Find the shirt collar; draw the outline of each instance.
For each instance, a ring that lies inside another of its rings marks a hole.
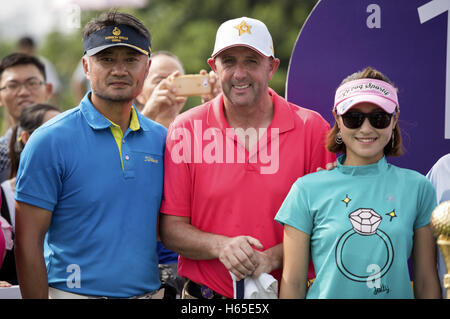
[[[84,97],[80,103],[80,108],[88,123],[93,129],[102,129],[109,128],[110,126],[115,124],[103,116],[93,105],[89,97],[90,97],[91,91],[89,91]],[[146,131],[149,129],[148,127],[142,119],[142,115],[136,111],[134,104],[131,111],[131,118],[129,128],[135,132],[141,128]]]
[[[136,131],[140,129],[140,124],[137,116],[137,112],[135,110],[134,105],[131,109],[131,117],[129,125],[130,130],[132,131]],[[119,127],[120,129],[120,126],[113,122],[109,120],[108,120],[112,126]]]
[[[137,113],[133,104],[131,111],[131,117],[130,124],[129,126],[132,131],[136,131],[140,129],[140,123],[138,119]]]
[[[290,107],[288,102],[283,98],[278,95],[275,91],[269,88],[268,93],[271,97],[273,102],[274,108],[274,115],[271,123],[269,128],[279,128],[279,134],[290,130],[294,128],[294,116],[293,111]],[[207,114],[207,122],[208,126],[219,127],[223,132],[225,129],[230,127],[227,121],[224,113],[223,102],[223,92],[215,98],[209,102],[209,108]]]
[[[342,173],[346,175],[359,176],[370,176],[377,175],[386,171],[389,165],[386,160],[385,155],[377,162],[373,164],[357,166],[343,165],[345,158],[345,154],[338,157],[337,162],[337,169]]]

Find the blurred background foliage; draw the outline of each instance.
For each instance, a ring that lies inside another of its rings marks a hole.
[[[198,73],[201,69],[210,70],[207,61],[212,51],[217,29],[221,23],[229,19],[245,16],[255,18],[264,22],[271,33],[274,42],[275,54],[281,61],[281,65],[269,84],[279,94],[284,97],[287,72],[291,55],[300,30],[307,17],[318,0],[219,0],[209,1],[187,0],[149,0],[147,7],[138,9],[124,8],[119,8],[119,11],[131,13],[138,17],[147,27],[152,35],[152,51],[167,50],[177,55],[183,63],[187,74]],[[82,27],[91,19],[99,15],[100,11],[81,11],[81,27],[70,34],[63,34],[55,30],[47,35],[44,40],[38,43],[38,54],[45,57],[53,63],[58,73],[63,86],[63,90],[57,103],[62,109],[68,109],[76,106],[79,102],[74,96],[70,86],[72,76],[83,54],[81,35]],[[0,58],[14,51],[15,47],[14,41],[5,41],[0,38]],[[185,109],[195,106],[200,104],[200,98],[193,97],[188,99]]]

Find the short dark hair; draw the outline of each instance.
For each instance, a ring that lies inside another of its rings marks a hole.
[[[31,135],[37,128],[43,124],[43,120],[45,115],[48,111],[55,111],[60,112],[59,108],[55,106],[47,104],[35,104],[27,107],[23,110],[16,126],[12,129],[12,133],[10,142],[9,147],[9,156],[11,164],[10,169],[10,173],[9,178],[14,178],[17,174],[19,163],[20,155],[24,147],[24,143],[18,140],[19,135],[17,130],[22,130],[27,132]]]
[[[25,48],[30,48],[34,49],[36,46],[34,41],[32,37],[28,36],[24,36],[17,41],[17,46],[20,48],[27,47]]]
[[[354,80],[363,79],[367,78],[380,80],[388,83],[395,88],[395,86],[389,78],[379,71],[371,67],[366,67],[365,69],[354,73],[350,75],[343,80],[339,86],[341,86],[346,83]],[[384,154],[387,156],[399,156],[403,154],[403,147],[401,133],[398,121],[393,131],[392,137],[394,138],[394,143],[388,142],[384,149]],[[329,132],[326,139],[326,146],[328,151],[335,153],[345,153],[346,148],[344,143],[340,144],[336,143],[336,136],[339,131],[339,129],[336,122]]]
[[[151,35],[149,31],[142,22],[132,15],[127,13],[118,12],[114,9],[107,12],[102,13],[96,18],[94,18],[87,23],[82,32],[83,41],[91,34],[108,26],[113,26],[119,24],[126,25],[134,29],[151,42]]]
[[[30,64],[35,65],[43,76],[44,80],[46,80],[46,76],[45,67],[43,63],[36,57],[23,53],[13,53],[9,55],[8,55],[1,60],[0,65],[0,80],[4,71],[8,68],[20,65],[25,65]]]

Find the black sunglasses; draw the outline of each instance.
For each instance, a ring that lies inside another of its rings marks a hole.
[[[341,115],[343,122],[346,127],[350,129],[354,129],[358,128],[362,125],[366,118],[368,118],[370,123],[374,128],[378,129],[382,129],[386,128],[390,125],[391,119],[394,114],[390,114],[382,111],[377,111],[369,113],[355,112],[351,111]]]

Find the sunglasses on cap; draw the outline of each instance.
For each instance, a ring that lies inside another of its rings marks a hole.
[[[396,113],[391,114],[386,112],[381,111],[377,111],[369,113],[366,113],[354,111],[349,111],[341,116],[344,124],[347,128],[351,129],[355,129],[361,127],[365,120],[365,118],[368,118],[371,126],[377,129],[385,129],[390,125],[392,116]]]

